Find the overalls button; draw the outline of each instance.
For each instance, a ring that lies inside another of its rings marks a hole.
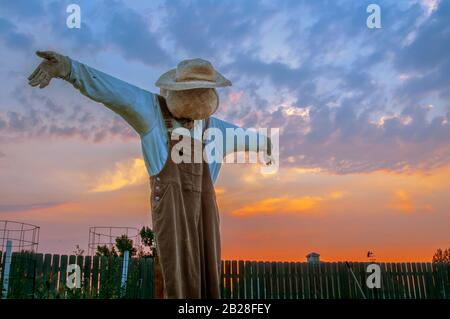
[[[156,180],[159,181],[160,181],[160,177],[156,177]]]
[[[159,201],[160,199],[159,195],[158,197],[157,195],[155,198],[156,201]]]

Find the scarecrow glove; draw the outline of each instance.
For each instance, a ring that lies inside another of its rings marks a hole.
[[[65,79],[70,75],[71,67],[71,63],[69,58],[52,51],[36,51],[36,55],[44,59],[34,71],[28,78],[30,85],[34,87],[39,85],[39,88],[45,88],[50,82],[52,78],[61,78]]]

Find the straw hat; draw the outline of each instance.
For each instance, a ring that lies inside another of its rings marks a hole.
[[[231,86],[231,82],[216,70],[214,68],[210,62],[203,59],[197,58],[195,59],[189,59],[181,61],[178,65],[176,69],[172,69],[161,75],[155,84],[156,86],[164,89],[176,91],[200,88],[211,88]]]
[[[180,119],[196,120],[205,119],[212,115],[218,109],[219,98],[215,88],[218,87],[231,86],[231,82],[213,68],[212,64],[208,61],[199,58],[180,61],[176,69],[173,69],[163,74],[154,85],[160,88],[161,95],[165,98],[170,112],[175,118]]]

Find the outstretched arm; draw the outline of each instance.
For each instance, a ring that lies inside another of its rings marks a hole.
[[[214,117],[215,126],[220,129],[224,138],[223,151],[224,157],[235,152],[263,152],[264,162],[268,165],[272,164],[273,159],[272,154],[272,146],[271,139],[266,135],[251,129],[244,129],[234,124],[215,118]]]
[[[36,54],[44,60],[29,77],[29,84],[33,86],[46,87],[50,82],[52,78],[62,78],[69,82],[83,94],[93,100],[101,103],[115,112],[123,118],[141,135],[147,133],[152,127],[155,121],[154,98],[153,94],[137,87],[73,60],[67,57],[51,51],[37,51]]]

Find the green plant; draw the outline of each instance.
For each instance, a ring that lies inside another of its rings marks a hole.
[[[140,233],[141,240],[142,246],[140,250],[140,256],[143,257],[156,256],[155,240],[155,236],[154,231],[150,228],[145,226],[141,228]]]
[[[129,239],[127,235],[124,235],[117,237],[115,241],[116,241],[116,246],[119,252],[119,256],[123,256],[125,251],[129,251],[130,256],[134,256],[135,255],[137,250],[133,246],[133,240]]]
[[[96,256],[103,256],[107,257],[118,256],[118,255],[113,245],[110,249],[107,245],[103,245],[101,246],[99,245],[98,247],[97,245]]]

